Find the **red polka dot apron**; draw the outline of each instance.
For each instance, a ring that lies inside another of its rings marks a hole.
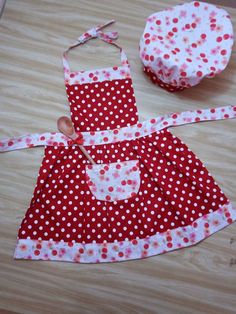
[[[114,262],[144,258],[195,244],[235,221],[236,217],[236,210],[200,160],[181,140],[170,132],[169,128],[180,125],[205,121],[236,118],[236,106],[230,106],[174,113],[139,122],[128,61],[123,50],[113,43],[117,33],[103,33],[100,26],[90,30],[80,37],[63,55],[66,88],[70,105],[71,117],[80,140],[76,142],[58,132],[38,134],[30,134],[16,138],[0,140],[0,152],[45,145],[45,153],[39,172],[37,182],[31,202],[19,229],[14,259],[64,261],[82,263]],[[122,65],[98,70],[71,72],[68,63],[68,53],[69,49],[96,37],[118,47],[121,52]],[[96,163],[92,164],[80,150],[79,144],[83,145]]]

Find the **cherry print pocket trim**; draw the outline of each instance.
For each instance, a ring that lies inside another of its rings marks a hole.
[[[130,198],[134,196],[138,193],[140,186],[140,176],[139,161],[135,159],[127,161],[110,163],[91,165],[86,165],[86,182],[91,192],[96,198],[96,199],[110,202],[122,200]]]

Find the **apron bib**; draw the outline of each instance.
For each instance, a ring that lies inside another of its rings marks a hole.
[[[14,259],[52,260],[85,263],[114,262],[148,257],[195,244],[235,221],[236,217],[236,210],[197,156],[177,137],[170,132],[169,128],[185,124],[234,118],[236,117],[236,106],[227,106],[209,109],[172,113],[139,122],[128,61],[123,50],[112,41],[118,34],[114,32],[105,34],[100,30],[107,25],[96,27],[83,34],[63,55],[66,88],[73,122],[81,142],[75,142],[61,133],[28,134],[22,137],[0,140],[0,152],[45,145],[45,152],[34,193],[30,205],[20,226],[14,255]],[[69,49],[96,37],[120,48],[122,65],[98,70],[71,72],[69,68],[68,53]],[[83,145],[96,163],[94,166],[81,152],[79,144]]]

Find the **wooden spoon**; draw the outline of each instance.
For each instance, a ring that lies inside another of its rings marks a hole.
[[[61,116],[57,121],[57,126],[59,131],[65,135],[73,140],[75,140],[79,137],[78,136],[75,131],[72,121],[68,117],[64,116]],[[92,164],[96,164],[95,162],[84,147],[82,145],[78,145],[81,150],[88,159]]]

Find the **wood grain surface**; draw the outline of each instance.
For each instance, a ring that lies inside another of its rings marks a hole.
[[[13,255],[18,229],[29,204],[35,185],[37,175],[43,155],[43,148],[35,148],[0,154],[0,313],[162,313],[212,313],[217,314],[236,313],[236,223],[211,236],[197,245],[184,249],[144,259],[110,264],[79,264],[56,262],[14,260]],[[145,19],[149,14],[181,2],[177,0],[160,1],[152,0],[69,0],[65,1],[61,0],[8,0],[1,18],[0,77],[1,98],[0,105],[0,137],[15,136],[33,132],[55,131],[57,117],[69,114],[63,78],[61,57],[63,52],[71,42],[89,28],[113,18],[117,21],[110,29],[119,31],[119,42],[124,48],[130,60],[137,105],[142,119],[153,117],[170,112],[234,104],[236,100],[236,50],[235,45],[230,63],[227,69],[215,79],[205,81],[196,87],[182,92],[171,94],[153,85],[143,73],[138,53],[139,40],[145,25]],[[201,159],[229,198],[236,204],[236,120],[214,122],[207,122],[173,128],[172,132],[183,140]],[[120,63],[117,49],[98,40],[94,40],[70,52],[70,63],[73,70],[100,68]],[[236,9],[226,8],[231,15],[236,31]]]

